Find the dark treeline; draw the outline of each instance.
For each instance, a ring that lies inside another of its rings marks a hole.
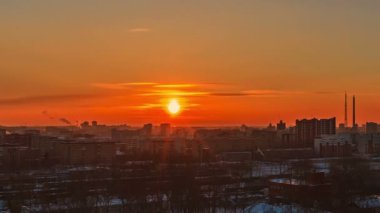
[[[110,165],[95,164],[89,165],[61,165],[52,163],[43,165],[33,166],[24,165],[23,169],[12,170],[8,168],[0,176],[1,198],[12,212],[241,212],[248,206],[260,201],[272,202],[263,191],[268,185],[268,179],[276,177],[289,177],[303,179],[315,170],[313,164],[307,160],[301,160],[294,163],[288,168],[284,166],[283,174],[258,176],[252,177],[252,170],[259,170],[254,161],[238,162],[233,163],[219,162],[214,158],[192,159],[187,156],[173,155],[154,155],[147,153],[125,155],[122,159],[117,159]],[[371,161],[360,159],[348,158],[330,162],[330,167],[326,177],[332,186],[331,191],[320,200],[301,199],[293,200],[284,198],[280,201],[290,203],[295,202],[306,207],[335,211],[342,210],[350,211],[354,199],[359,196],[365,196],[380,193],[379,173],[371,167]],[[276,162],[282,167],[286,162]]]
[[[10,173],[2,176],[2,191],[1,195],[13,212],[19,212],[24,208],[32,211],[53,212],[75,212],[79,211],[90,212],[215,212],[219,210],[238,210],[243,208],[253,201],[249,198],[263,188],[262,180],[249,177],[251,165],[247,163],[242,163],[231,165],[189,163],[180,163],[176,160],[165,163],[156,163],[152,161],[137,161],[109,166],[92,166],[56,167],[46,170],[39,170],[26,172]]]

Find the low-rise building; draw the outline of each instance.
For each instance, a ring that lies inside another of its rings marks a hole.
[[[314,153],[319,157],[344,157],[351,156],[353,152],[353,148],[352,139],[350,134],[340,134],[338,135],[322,135],[314,139]]]
[[[68,164],[81,164],[102,163],[111,163],[116,156],[117,150],[116,142],[110,141],[59,141],[56,147],[58,149],[56,152],[58,155],[61,163]]]
[[[316,200],[321,200],[326,199],[331,189],[331,183],[328,183],[325,178],[324,173],[314,173],[310,174],[304,179],[286,178],[288,177],[282,178],[278,178],[270,179],[268,185],[269,183],[269,196],[276,198],[281,198],[289,200],[307,200],[313,202]]]

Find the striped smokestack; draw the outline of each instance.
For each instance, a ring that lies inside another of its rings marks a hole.
[[[354,102],[356,102],[355,98],[356,99],[354,95],[353,97],[353,128],[357,127],[356,126],[356,103]]]
[[[344,120],[345,118],[344,122],[346,128],[348,126],[348,122],[347,109],[347,92],[345,92],[345,113],[344,117],[345,115]]]

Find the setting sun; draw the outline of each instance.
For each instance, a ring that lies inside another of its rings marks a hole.
[[[170,100],[167,106],[167,109],[170,114],[174,115],[178,113],[179,113],[179,112],[181,108],[181,107],[177,100],[175,99],[171,99],[173,100]]]

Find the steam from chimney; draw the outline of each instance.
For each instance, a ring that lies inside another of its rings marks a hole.
[[[52,120],[56,120],[56,118],[54,116],[50,115],[48,111],[47,110],[43,110],[45,111],[42,111],[42,114]],[[68,119],[64,118],[61,118],[57,119],[57,120],[67,125],[72,125],[72,121],[71,123]]]
[[[44,110],[43,112],[42,110],[42,114],[50,119],[56,119],[47,112],[49,111]]]
[[[58,120],[68,125],[71,125],[71,122],[65,118],[61,118]]]

